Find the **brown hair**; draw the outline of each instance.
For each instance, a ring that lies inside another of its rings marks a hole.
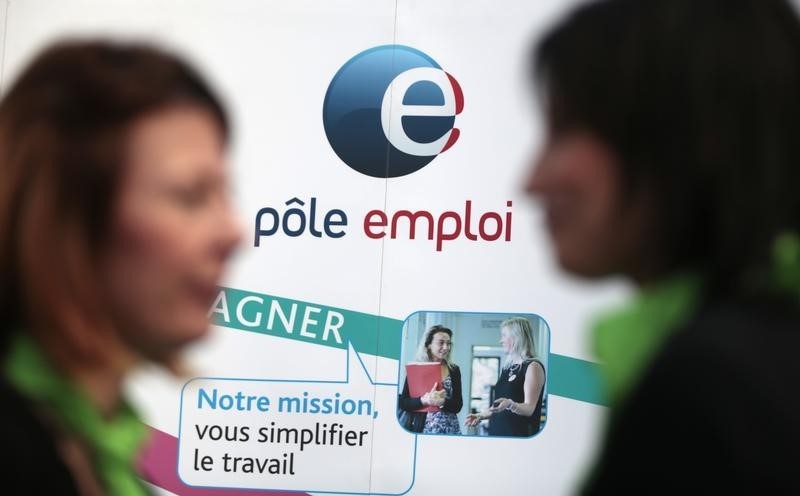
[[[42,52],[21,74],[0,103],[0,320],[0,338],[4,346],[10,334],[19,329],[29,330],[52,357],[64,366],[79,361],[100,362],[109,359],[102,348],[116,338],[102,306],[95,262],[106,238],[115,196],[121,181],[128,128],[136,119],[166,106],[184,103],[209,109],[227,140],[228,120],[220,101],[192,68],[176,57],[147,45],[114,43],[103,41],[70,41],[57,44]]]
[[[453,333],[451,329],[438,324],[429,328],[425,333],[422,340],[419,344],[416,359],[419,361],[434,361],[431,356],[429,347],[433,341],[434,337],[436,333],[444,333],[452,339]],[[451,347],[445,359],[447,366],[453,368],[452,355],[453,346],[451,341]]]
[[[602,0],[581,5],[537,44],[533,62],[548,108],[548,124],[555,133],[581,128],[590,131],[611,147],[618,159],[618,168],[629,195],[646,190],[652,197],[654,213],[646,256],[658,277],[686,270],[704,275],[708,292],[747,296],[770,291],[776,239],[784,232],[800,232],[800,141],[797,134],[800,117],[800,20],[788,0]]]

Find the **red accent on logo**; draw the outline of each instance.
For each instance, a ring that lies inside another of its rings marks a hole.
[[[445,72],[452,86],[456,102],[456,107],[455,114],[457,115],[461,113],[463,109],[464,105],[464,98],[462,90],[459,84],[455,78],[451,75],[449,73]]]
[[[441,153],[449,149],[457,140],[460,135],[460,130],[457,128],[453,128],[449,138],[447,142],[440,152]]]

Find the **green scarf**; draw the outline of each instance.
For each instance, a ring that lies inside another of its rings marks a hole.
[[[777,290],[790,295],[794,300],[800,302],[800,234],[793,232],[786,232],[777,237],[773,246],[773,267],[772,280],[774,285]]]
[[[602,316],[594,326],[593,333],[595,353],[603,363],[602,370],[605,396],[612,408],[618,406],[636,384],[637,380],[669,334],[687,318],[695,308],[701,287],[700,278],[692,274],[680,274],[653,286],[642,289],[632,302],[625,307]]]
[[[696,308],[702,288],[702,280],[698,275],[685,273],[671,277],[652,286],[643,288],[627,306],[602,316],[594,325],[593,332],[595,354],[604,364],[602,371],[606,398],[612,408],[618,407],[635,385],[667,337],[685,322]],[[795,232],[784,232],[776,238],[772,248],[772,269],[769,275],[768,290],[788,295],[800,303],[800,235]]]
[[[51,366],[31,338],[21,334],[12,343],[8,353],[5,371],[9,381],[20,393],[44,407],[70,432],[76,435],[90,447],[93,467],[107,494],[123,496],[143,496],[148,494],[135,471],[136,456],[147,432],[145,427],[128,404],[124,403],[114,418],[106,420],[84,394]]]

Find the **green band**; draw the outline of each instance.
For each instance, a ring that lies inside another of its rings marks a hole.
[[[349,340],[357,352],[370,354],[396,360],[400,360],[403,321],[354,311],[231,288],[221,288],[220,294],[212,309],[212,322],[219,326],[345,349]],[[599,364],[561,355],[549,354],[548,389],[550,394],[593,404],[603,405],[604,401],[601,394]]]

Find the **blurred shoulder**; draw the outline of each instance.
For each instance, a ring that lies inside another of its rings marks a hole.
[[[722,360],[726,359],[744,366],[778,364],[800,372],[800,363],[795,358],[800,345],[800,307],[782,302],[764,300],[762,301],[721,301],[706,305],[681,329],[666,344],[663,352],[681,354],[687,359],[706,361],[712,356]]]
[[[0,415],[0,442],[4,448],[0,453],[0,476],[8,487],[28,488],[28,494],[55,494],[66,495],[77,494],[72,478],[66,466],[58,454],[54,437],[29,402],[4,381],[0,381],[0,403],[2,409]]]
[[[613,413],[600,468],[590,493],[605,494],[601,489],[628,483],[640,490],[644,487],[671,488],[677,493],[704,492],[746,494],[787,494],[800,492],[800,478],[796,474],[796,461],[800,455],[800,397],[796,393],[800,380],[800,360],[796,357],[800,346],[800,312],[795,305],[763,301],[720,301],[705,305],[680,329],[670,336],[642,376],[637,386]]]
[[[703,307],[687,324],[670,338],[655,358],[644,378],[640,393],[650,392],[671,395],[683,400],[681,404],[691,412],[695,422],[705,414],[707,423],[714,425],[725,425],[724,419],[739,417],[738,421],[747,426],[768,425],[792,433],[793,438],[800,442],[800,432],[793,419],[800,414],[800,397],[796,393],[800,380],[800,361],[797,356],[800,349],[800,310],[794,305],[768,301],[720,301]]]

